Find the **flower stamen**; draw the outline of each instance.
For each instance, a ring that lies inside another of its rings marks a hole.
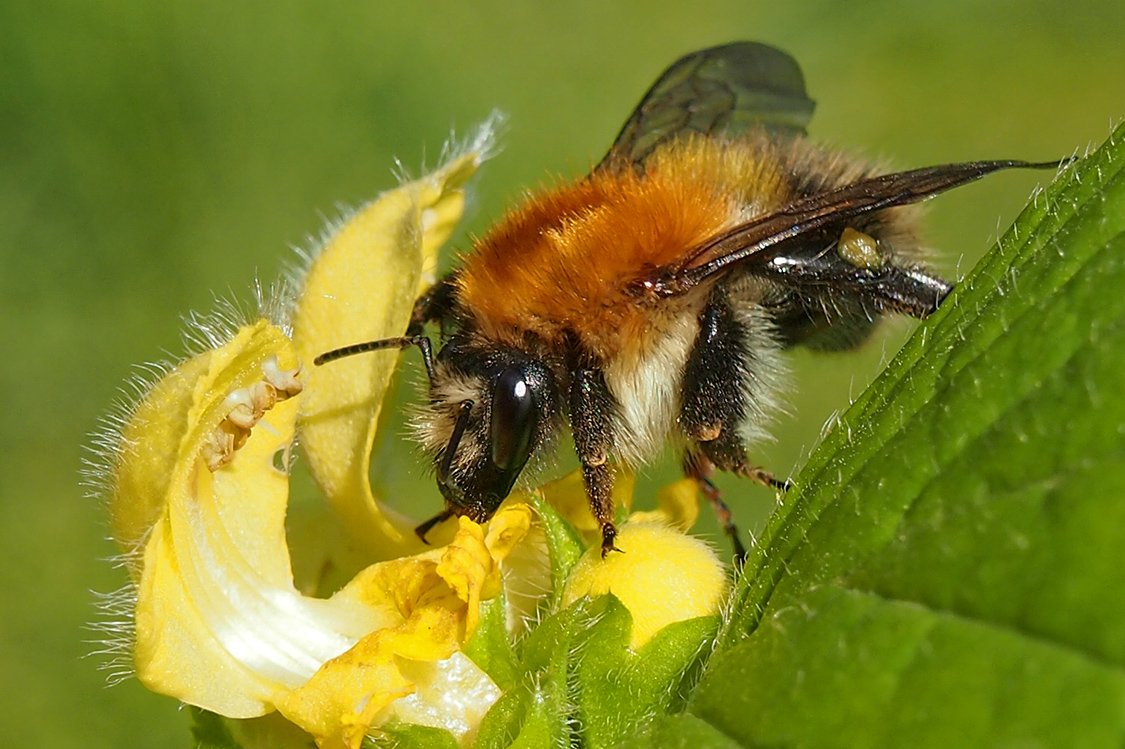
[[[243,388],[235,389],[224,399],[223,406],[229,408],[228,413],[207,439],[202,449],[202,457],[209,470],[213,472],[232,461],[235,452],[243,446],[251,433],[252,428],[258,424],[264,414],[280,402],[296,395],[303,390],[303,385],[298,378],[302,371],[300,365],[290,370],[281,370],[276,357],[271,355],[262,365],[263,379]]]

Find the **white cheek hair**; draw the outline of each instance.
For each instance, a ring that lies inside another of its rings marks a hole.
[[[612,426],[615,440],[616,456],[628,464],[637,465],[647,462],[660,453],[669,437],[675,432],[681,402],[680,393],[685,365],[699,331],[697,314],[680,314],[667,318],[661,330],[655,331],[651,341],[638,357],[625,362],[620,356],[608,363],[605,373],[607,387],[620,405]]]
[[[413,410],[409,423],[410,433],[428,455],[435,455],[447,445],[455,425],[458,405],[466,400],[472,400],[477,408],[481,407],[482,399],[485,395],[485,383],[479,378],[454,375],[438,370],[436,377],[438,384],[424,396],[425,402]],[[463,438],[463,444],[471,441]]]

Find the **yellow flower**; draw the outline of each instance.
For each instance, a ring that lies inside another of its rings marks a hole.
[[[619,529],[616,545],[623,553],[611,553],[603,559],[599,548],[593,547],[586,552],[571,571],[564,590],[563,603],[568,605],[585,596],[612,594],[628,609],[633,619],[629,647],[638,650],[669,624],[717,613],[728,589],[727,571],[713,549],[701,540],[669,525],[665,519],[646,518],[639,512]]]
[[[138,678],[152,689],[233,719],[279,713],[315,737],[320,746],[357,747],[372,728],[394,718],[441,727],[466,740],[500,693],[492,679],[459,651],[478,624],[480,603],[501,591],[501,564],[531,525],[531,510],[524,504],[507,504],[485,528],[462,518],[452,543],[441,549],[424,548],[411,531],[411,523],[386,511],[371,490],[366,476],[377,416],[397,358],[393,353],[363,357],[312,372],[308,366],[315,354],[343,343],[402,334],[413,298],[432,272],[436,252],[455,226],[464,202],[463,185],[487,154],[487,132],[433,173],[380,196],[341,225],[310,264],[292,318],[292,332],[266,319],[247,322],[205,351],[166,371],[124,419],[114,467],[110,506],[116,538],[125,551],[135,594],[133,653]],[[369,565],[327,600],[302,594],[294,585],[284,523],[288,499],[289,452],[298,432],[312,471],[344,523],[375,556],[391,560]]]
[[[344,223],[306,269],[293,318],[293,340],[299,360],[309,363],[320,353],[353,343],[404,335],[416,296],[433,282],[438,250],[459,222],[466,198],[462,187],[488,153],[493,126],[490,120],[465,155],[450,160],[435,173],[387,193]],[[413,531],[416,521],[392,512],[373,494],[369,479],[370,459],[380,412],[399,354],[393,350],[344,359],[306,372],[307,388],[300,411],[301,442],[312,474],[353,539],[387,559],[418,551],[422,545]]]
[[[639,649],[664,627],[675,622],[717,613],[728,589],[727,569],[710,546],[687,533],[697,520],[699,508],[699,488],[694,480],[685,478],[664,487],[658,493],[656,510],[632,513],[620,529],[616,544],[622,553],[612,553],[603,559],[597,541],[600,537],[600,526],[589,510],[580,472],[575,472],[540,488],[541,494],[591,546],[570,571],[563,590],[563,604],[568,606],[584,596],[615,595],[630,612],[633,618],[630,647]],[[622,470],[615,484],[614,497],[617,506],[629,508],[636,477]]]
[[[110,507],[114,531],[130,572],[133,634],[130,646],[138,679],[151,689],[234,720],[279,714],[281,718],[242,724],[252,745],[273,746],[294,725],[324,747],[356,749],[367,736],[396,721],[443,728],[467,746],[482,727],[483,716],[503,695],[490,673],[518,695],[553,679],[520,661],[509,636],[587,596],[614,593],[633,615],[630,646],[635,652],[670,623],[715,614],[727,586],[725,570],[706,545],[686,535],[699,510],[695,482],[681,481],[661,492],[657,511],[633,514],[616,541],[625,554],[582,553],[577,537],[547,508],[537,520],[528,503],[546,499],[582,533],[598,536],[578,473],[548,484],[534,496],[512,496],[484,526],[460,517],[449,544],[440,548],[425,546],[412,531],[417,521],[390,510],[371,486],[368,474],[378,417],[399,355],[393,350],[349,358],[325,367],[310,367],[315,355],[346,344],[402,335],[418,292],[432,282],[437,249],[448,239],[464,208],[464,186],[487,154],[489,125],[481,136],[432,173],[384,194],[340,224],[308,264],[289,312],[242,322],[208,323],[205,350],[163,372],[121,421],[112,457]],[[351,579],[328,598],[315,597],[295,584],[287,530],[290,454],[295,444],[362,562]],[[615,502],[628,508],[635,482],[626,472],[617,483]],[[669,662],[685,668],[700,650],[688,641]],[[510,729],[494,722],[492,730],[507,736]],[[504,608],[482,605],[499,596]],[[652,695],[671,694],[658,684]]]

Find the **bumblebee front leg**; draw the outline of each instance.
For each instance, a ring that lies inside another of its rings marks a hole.
[[[407,335],[423,335],[426,324],[432,322],[438,322],[442,327],[442,334],[444,338],[446,322],[450,317],[456,304],[456,287],[457,277],[455,272],[451,272],[438,280],[417,298],[414,304],[410,322],[407,329]]]
[[[609,454],[612,443],[611,422],[610,416],[615,404],[601,370],[581,367],[573,371],[570,392],[570,422],[576,449],[582,468],[584,484],[592,513],[600,525],[602,537],[602,557],[612,551],[621,551],[613,545],[617,532],[613,519],[614,513],[612,494],[614,477],[609,461]]]

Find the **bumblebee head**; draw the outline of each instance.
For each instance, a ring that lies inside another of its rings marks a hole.
[[[436,359],[428,401],[414,418],[418,439],[434,461],[438,485],[450,509],[480,522],[490,517],[510,491],[531,457],[549,440],[559,420],[558,385],[547,364],[519,350],[497,348],[454,336],[442,349]]]

